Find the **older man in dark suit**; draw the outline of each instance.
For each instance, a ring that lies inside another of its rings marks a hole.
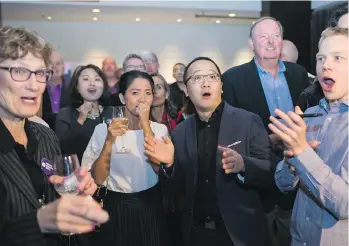
[[[282,50],[283,30],[282,25],[272,17],[263,17],[255,22],[250,31],[250,37],[248,42],[255,55],[254,59],[247,63],[230,69],[223,74],[223,97],[226,102],[235,107],[243,109],[258,114],[262,119],[266,130],[271,133],[267,126],[268,126],[270,115],[274,115],[275,108],[281,108],[284,112],[293,111],[296,104],[301,93],[309,85],[308,80],[307,71],[302,67],[294,63],[284,62],[279,59]],[[287,196],[279,192],[278,193],[275,184],[273,186],[260,192],[268,218],[271,231],[273,235],[274,246],[289,246],[291,237],[289,232],[291,212],[294,200],[294,193]],[[273,146],[273,157],[275,165],[282,159],[282,146],[275,135],[269,135]]]
[[[177,126],[172,136],[173,143],[167,138],[163,138],[164,142],[150,138],[146,139],[146,152],[151,160],[156,163],[161,163],[160,176],[165,189],[173,189],[179,191],[184,198],[184,205],[182,223],[183,245],[189,246],[210,246],[214,245],[227,246],[270,246],[270,239],[262,204],[256,190],[260,186],[268,186],[273,182],[269,148],[268,136],[260,117],[252,113],[232,107],[222,100],[222,87],[221,74],[217,65],[210,58],[200,57],[193,60],[187,67],[184,74],[184,78],[188,91],[188,95],[196,110],[196,114],[191,116]]]

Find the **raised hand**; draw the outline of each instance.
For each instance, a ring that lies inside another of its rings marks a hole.
[[[295,108],[295,112],[288,112],[287,114],[278,109],[275,110],[276,115],[278,115],[285,124],[278,120],[274,117],[270,115],[270,120],[272,123],[268,125],[269,129],[275,134],[282,139],[283,142],[287,151],[291,151],[293,155],[297,156],[306,149],[309,145],[306,138],[306,132],[307,126],[303,119],[298,115],[303,113],[298,106]]]
[[[113,143],[115,142],[116,138],[125,134],[128,128],[124,123],[123,125],[123,121],[117,118],[114,118],[108,127],[108,132],[106,140],[106,142]]]
[[[222,154],[222,167],[224,170],[226,174],[235,173],[245,172],[245,167],[244,162],[242,157],[239,153],[232,149],[226,147],[218,146],[218,152],[219,150]]]
[[[150,161],[151,161],[156,164],[164,163],[168,165],[168,167],[172,165],[174,161],[174,146],[172,142],[167,136],[163,136],[162,139],[163,141],[159,140],[154,137],[145,137],[144,148],[145,146],[145,151]]]

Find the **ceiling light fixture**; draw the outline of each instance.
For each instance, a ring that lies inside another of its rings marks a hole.
[[[255,21],[253,21],[252,24],[255,24]]]
[[[97,17],[93,17],[93,20],[96,21],[99,19]]]
[[[216,23],[219,24],[220,22],[220,20],[216,20]]]
[[[101,12],[100,11],[100,9],[93,9],[92,12],[97,13]]]
[[[140,18],[136,18],[136,21],[139,22],[140,20]]]
[[[177,22],[181,22],[182,20],[181,19],[177,19]]]
[[[51,16],[47,16],[47,19],[50,20],[53,18]]]
[[[229,17],[235,17],[237,15],[235,13],[231,13],[230,12]]]

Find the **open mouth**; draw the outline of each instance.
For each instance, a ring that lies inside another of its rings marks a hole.
[[[206,92],[202,94],[203,99],[209,99],[211,95],[211,94],[212,93]]]
[[[266,50],[270,51],[275,50],[275,47],[267,47]]]
[[[326,77],[326,76],[322,78],[322,87],[324,91],[332,91],[333,85],[334,87],[335,81],[330,77]]]
[[[35,104],[37,100],[37,98],[35,97],[21,97],[21,99],[24,103],[29,104]]]
[[[94,94],[98,91],[95,89],[89,89],[87,90],[89,94]]]

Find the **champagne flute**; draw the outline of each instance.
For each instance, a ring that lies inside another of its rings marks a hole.
[[[78,158],[76,154],[69,155],[60,155],[54,157],[53,168],[53,174],[64,178],[64,182],[54,184],[55,189],[61,196],[66,194],[70,194],[77,195],[79,191],[78,187],[80,183],[76,176],[78,171],[79,171],[80,165]],[[74,233],[62,233],[62,235],[71,236]],[[69,246],[70,244],[70,236],[69,238]]]
[[[121,124],[126,126],[127,128],[129,120],[128,119],[125,114],[126,107],[124,106],[117,106],[112,108],[112,118],[115,119],[116,119],[116,124]],[[124,143],[124,139],[122,135],[121,137],[122,145],[121,149],[117,149],[116,152],[122,154],[130,152],[129,149],[126,148]]]

